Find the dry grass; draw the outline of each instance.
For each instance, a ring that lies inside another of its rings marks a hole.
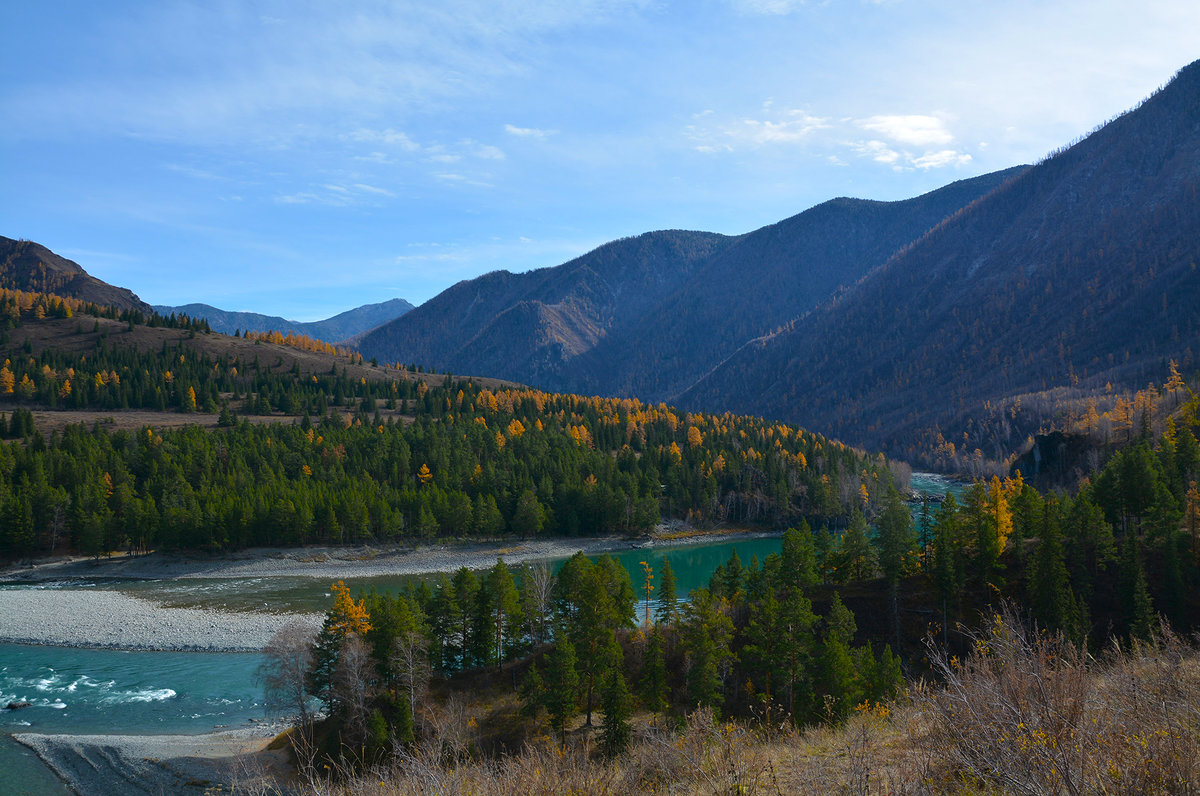
[[[1034,634],[1010,614],[997,616],[991,628],[975,637],[975,652],[962,662],[937,654],[934,661],[945,678],[945,686],[927,700],[937,736],[948,752],[942,775],[1016,794],[1189,794],[1200,790],[1200,668],[1195,653],[1165,628],[1154,645],[1138,645],[1128,651],[1113,647],[1099,662],[1060,637]]]
[[[1200,789],[1200,657],[1165,629],[1156,643],[1122,651],[1114,647],[1098,660],[1059,638],[1029,631],[1010,611],[975,636],[975,651],[963,660],[932,654],[944,680],[937,688],[917,683],[903,703],[861,705],[845,723],[796,732],[784,727],[719,722],[707,710],[694,713],[681,728],[667,729],[642,721],[630,752],[615,763],[592,755],[588,737],[578,730],[565,750],[543,737],[508,758],[484,759],[460,730],[467,716],[453,706],[422,745],[399,754],[388,766],[351,779],[313,777],[307,790],[316,794],[442,794],[483,796],[561,794],[774,794],[1192,794]]]

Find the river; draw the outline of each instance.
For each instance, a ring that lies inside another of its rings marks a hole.
[[[254,677],[261,656],[249,653],[135,652],[0,644],[0,708],[12,701],[28,701],[31,706],[17,710],[0,710],[0,783],[0,796],[69,793],[34,754],[8,737],[15,732],[91,734],[199,734],[226,727],[238,727],[265,718],[261,690]],[[329,606],[329,583],[323,579],[296,577],[257,577],[72,583],[71,588],[110,589],[153,599],[171,605],[229,610],[263,609],[321,612]],[[611,553],[628,571],[640,597],[644,560],[658,572],[664,559],[671,561],[680,597],[707,583],[712,571],[736,550],[743,564],[781,550],[780,536],[770,535],[625,549]],[[961,491],[962,485],[932,474],[913,473],[912,488],[938,495]],[[396,591],[411,581],[410,577],[347,578],[352,591],[374,589]]]

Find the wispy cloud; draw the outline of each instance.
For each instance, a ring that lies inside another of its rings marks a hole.
[[[342,184],[327,183],[301,191],[274,196],[274,202],[286,205],[300,205],[317,204],[331,206],[348,206],[367,203],[376,203],[383,198],[391,198],[396,195],[388,189],[363,183]]]
[[[340,136],[345,140],[355,142],[361,142],[386,145],[396,147],[404,151],[418,151],[421,147],[406,133],[389,128],[381,130],[376,130],[364,128],[360,128]]]
[[[954,150],[941,150],[934,152],[928,152],[912,160],[913,166],[920,169],[940,168],[950,166],[964,166],[972,162],[972,155]]]
[[[752,14],[777,15],[786,15],[792,13],[805,4],[803,0],[731,0],[732,6],[741,13]]]
[[[802,109],[788,109],[776,110],[772,101],[763,103],[762,112],[759,116],[715,121],[712,110],[704,111],[693,116],[693,122],[685,131],[697,151],[709,153],[778,145],[792,145],[808,141],[815,132],[830,128],[829,120],[812,114]]]
[[[504,124],[504,131],[511,135],[523,138],[544,139],[550,136],[557,134],[558,130],[520,127],[510,124]]]

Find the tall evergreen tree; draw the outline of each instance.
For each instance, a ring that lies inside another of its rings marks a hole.
[[[629,720],[632,707],[632,700],[625,677],[620,666],[615,666],[609,672],[602,687],[601,696],[601,707],[604,717],[600,738],[601,751],[606,757],[613,758],[623,753],[628,746],[631,735]]]
[[[559,638],[547,657],[547,670],[545,676],[545,707],[554,727],[558,732],[561,744],[565,747],[566,737],[566,721],[577,713],[577,694],[579,683],[579,677],[576,668],[576,656],[574,646],[565,638]]]
[[[885,498],[885,507],[879,522],[876,539],[880,568],[888,585],[891,610],[896,644],[898,649],[900,644],[899,597],[899,582],[906,573],[915,543],[910,513],[895,488],[890,488]]]
[[[664,557],[660,566],[659,577],[659,604],[655,616],[656,624],[670,625],[674,623],[677,613],[677,586],[676,577],[668,559]]]
[[[1042,516],[1039,525],[1037,546],[1031,568],[1028,587],[1032,614],[1042,628],[1052,631],[1060,631],[1076,642],[1082,641],[1086,634],[1085,611],[1072,589],[1065,562],[1065,555],[1059,528],[1057,506],[1052,502],[1045,502],[1042,508]]]
[[[662,631],[656,627],[650,633],[643,656],[642,669],[638,684],[639,695],[645,708],[656,713],[665,713],[669,705],[668,691],[669,687],[662,638]]]

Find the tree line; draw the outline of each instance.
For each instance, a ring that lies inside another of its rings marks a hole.
[[[825,615],[816,614],[807,593],[817,582],[811,547],[795,529],[788,531],[783,552],[743,566],[735,556],[715,573],[709,586],[678,600],[669,561],[656,572],[649,568],[636,589],[624,567],[608,555],[593,559],[576,553],[553,574],[546,565],[524,566],[514,572],[502,561],[479,573],[464,568],[396,594],[368,593],[356,600],[340,581],[332,586],[333,603],[315,640],[296,628],[286,629],[269,644],[262,672],[272,704],[311,718],[310,699],[318,699],[326,719],[318,734],[321,747],[331,756],[380,755],[415,741],[422,732],[430,682],[514,665],[525,672],[519,685],[519,721],[529,735],[547,728],[563,740],[581,715],[583,727],[596,729],[603,752],[618,755],[630,740],[630,715],[639,708],[670,721],[700,707],[728,717],[755,717],[801,725],[842,718],[859,706],[895,696],[904,682],[898,661],[888,646],[855,645],[856,618],[835,594]],[[654,591],[653,612],[648,598],[639,616],[639,602]]]
[[[886,462],[800,430],[751,418],[676,413],[668,407],[513,390],[496,392],[449,379],[441,386],[399,381],[378,386],[406,403],[410,416],[370,414],[363,400],[314,420],[305,415],[296,423],[258,424],[230,417],[225,428],[127,431],[74,425],[43,438],[24,407],[0,418],[0,425],[18,439],[0,450],[0,554],[10,557],[72,549],[94,555],[118,549],[233,549],[256,545],[295,545],[403,538],[491,538],[502,536],[633,534],[647,531],[664,517],[709,522],[733,520],[767,526],[806,517],[835,525],[845,524],[855,509],[870,511],[892,478]]]

